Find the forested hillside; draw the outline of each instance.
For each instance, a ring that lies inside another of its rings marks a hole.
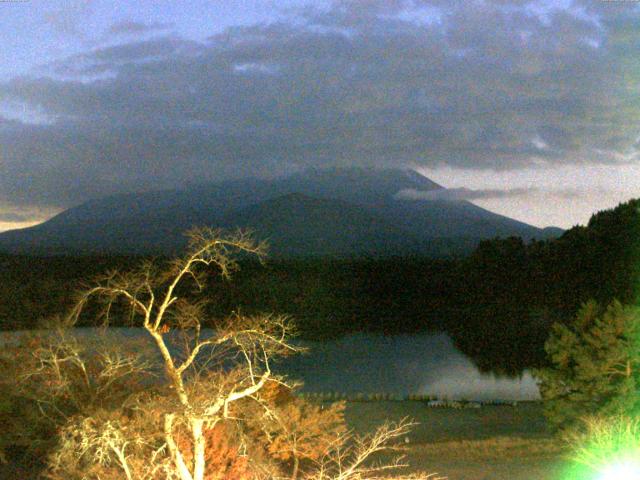
[[[245,313],[268,312],[289,314],[296,319],[302,336],[315,339],[333,337],[355,331],[375,331],[389,334],[433,330],[446,330],[462,350],[473,358],[484,369],[515,373],[526,367],[539,365],[544,361],[543,343],[553,322],[570,320],[582,302],[592,298],[606,305],[614,297],[628,304],[636,299],[640,282],[640,201],[634,200],[593,216],[588,225],[574,227],[558,239],[526,243],[516,237],[483,241],[471,255],[463,259],[440,260],[420,257],[396,257],[349,260],[345,259],[270,260],[265,264],[245,262],[231,280],[206,286],[211,316],[219,319],[239,308]],[[0,259],[0,326],[4,329],[34,328],[51,315],[64,313],[73,300],[73,291],[102,272],[117,268],[127,268],[143,259],[139,257],[40,257],[4,256]],[[88,324],[92,321],[89,314],[83,321]]]

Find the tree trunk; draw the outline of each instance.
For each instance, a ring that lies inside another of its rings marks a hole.
[[[192,432],[193,440],[194,457],[193,458],[193,480],[203,480],[205,472],[205,447],[206,441],[203,432],[203,419],[191,419],[190,422]]]
[[[147,328],[147,330],[154,339],[163,358],[165,370],[175,390],[182,405],[186,407],[190,407],[189,401],[181,375],[177,371],[170,353],[161,335],[154,331]]]
[[[176,470],[176,472],[179,476],[180,480],[194,480],[186,464],[182,455],[175,442],[173,435],[173,426],[174,414],[166,414],[164,420],[164,430],[165,440]]]
[[[299,459],[295,454],[293,457],[293,469],[291,477],[291,480],[297,480],[298,473],[299,467]]]

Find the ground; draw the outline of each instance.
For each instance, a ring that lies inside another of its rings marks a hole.
[[[567,471],[568,465],[566,454],[547,428],[542,413],[542,405],[537,402],[524,402],[515,406],[484,406],[478,409],[433,408],[420,401],[374,401],[370,402],[347,402],[346,419],[349,426],[359,433],[371,432],[379,425],[389,420],[396,421],[408,416],[418,422],[404,443],[407,448],[407,457],[412,469],[438,473],[452,480],[588,480],[585,475],[573,476]],[[15,465],[4,465],[0,464],[0,479],[32,479],[26,471],[15,471]]]
[[[357,431],[365,433],[387,420],[398,420],[407,416],[419,422],[407,440],[407,457],[412,469],[438,473],[452,480],[560,480],[568,477],[566,454],[547,428],[542,413],[542,404],[534,402],[525,402],[514,406],[484,406],[479,409],[430,408],[420,401],[380,401],[376,402],[348,402],[346,413],[347,424]]]

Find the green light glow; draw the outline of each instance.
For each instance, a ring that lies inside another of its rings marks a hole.
[[[622,462],[613,464],[605,467],[597,478],[597,480],[640,480],[640,464],[636,461],[628,460]]]
[[[566,435],[565,439],[572,448],[572,458],[574,466],[567,473],[563,480],[640,480],[640,417],[618,416],[616,417],[594,417],[585,419],[583,428]]]

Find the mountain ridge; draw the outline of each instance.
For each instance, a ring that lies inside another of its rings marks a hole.
[[[261,238],[277,238],[273,250],[276,255],[322,255],[343,256],[409,254],[445,255],[449,253],[458,254],[480,239],[516,235],[526,239],[554,237],[557,231],[541,229],[488,211],[466,201],[398,199],[396,194],[403,189],[427,191],[445,188],[414,171],[395,169],[334,168],[330,169],[309,169],[289,176],[266,180],[254,178],[232,180],[177,189],[115,195],[89,201],[60,213],[46,222],[30,228],[0,233],[0,251],[11,253],[58,254],[107,253],[164,254],[177,252],[186,244],[182,233],[192,226],[203,225],[226,228],[249,227]],[[329,244],[341,246],[328,249]]]

